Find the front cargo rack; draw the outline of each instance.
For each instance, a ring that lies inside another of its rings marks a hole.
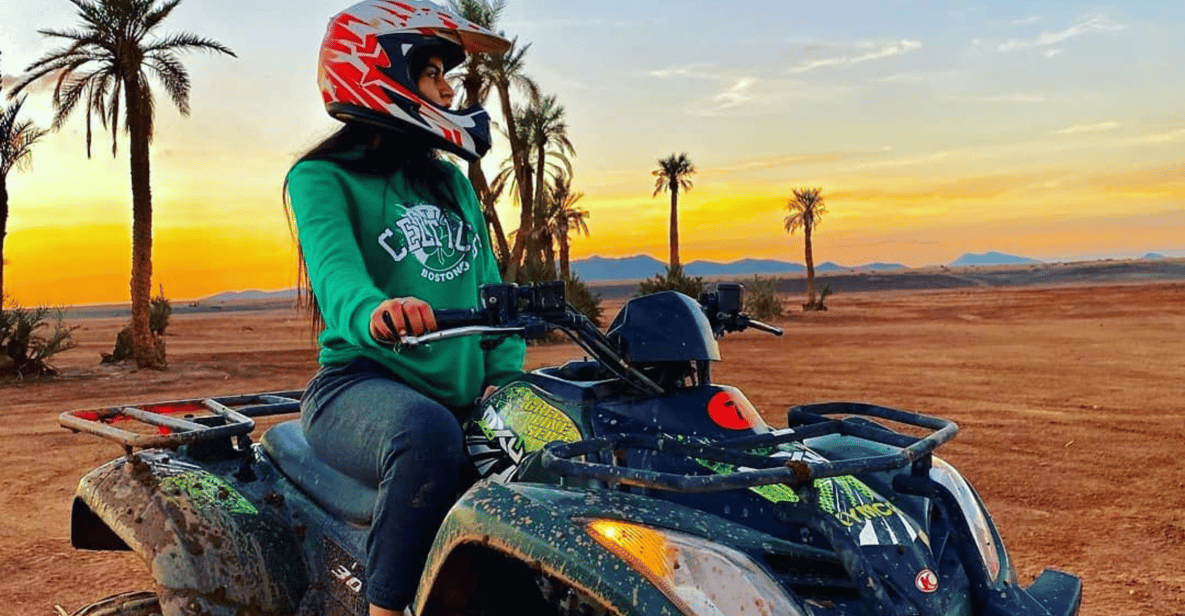
[[[194,399],[70,411],[59,414],[59,425],[72,431],[93,434],[123,445],[126,449],[164,448],[169,449],[205,441],[247,435],[255,428],[255,417],[294,413],[298,412],[302,390],[285,391]],[[156,433],[145,433],[119,427],[121,421],[130,421],[157,428]]]
[[[899,469],[913,464],[917,471],[928,472],[931,452],[957,434],[958,426],[949,420],[868,404],[852,402],[832,402],[791,407],[788,412],[788,428],[750,436],[709,442],[700,442],[669,435],[637,434],[616,434],[570,443],[551,443],[544,448],[541,461],[543,467],[560,475],[674,492],[695,493],[740,489],[773,484],[783,484],[795,487],[806,485],[816,479]],[[834,461],[802,459],[757,455],[749,452],[826,435],[852,436],[896,448],[896,453]],[[663,472],[620,465],[627,450],[644,450],[731,465],[738,469],[728,474],[683,474]],[[877,418],[927,431],[926,436],[914,437],[869,421],[847,421],[830,417],[838,415],[859,418]],[[591,461],[598,453],[602,459],[614,460],[614,464]]]

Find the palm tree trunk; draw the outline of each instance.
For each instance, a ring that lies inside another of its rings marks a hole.
[[[468,176],[481,206],[486,223],[492,232],[491,236],[496,245],[499,262],[504,273],[510,252],[503,228],[489,193],[489,186],[479,160],[469,162],[468,171]]]
[[[524,267],[529,255],[528,249],[531,244],[529,236],[533,234],[534,217],[531,202],[533,195],[533,174],[530,163],[524,160],[528,157],[523,153],[523,175],[519,186],[520,194],[528,195],[526,203],[522,203],[522,199],[520,195],[520,225],[516,233],[514,245],[506,277],[508,281],[516,281],[517,273]]]
[[[566,219],[562,219],[559,226],[558,235],[560,270],[561,278],[564,282],[568,282],[571,278],[570,271],[570,250],[568,236],[568,227],[565,223]]]
[[[0,308],[2,308],[2,302],[4,298],[4,248],[9,210],[9,197],[6,184],[6,177],[0,173]]]
[[[497,83],[496,85],[511,147],[511,157],[519,194],[520,208],[520,224],[509,261],[506,267],[506,279],[513,282],[516,278],[524,251],[532,229],[532,198],[530,182],[526,168],[526,153],[518,135],[517,124],[509,94],[509,83]]]
[[[677,203],[678,191],[677,187],[673,187],[671,191],[670,230],[669,242],[670,246],[669,270],[674,271],[681,266],[679,258],[678,210]]]
[[[543,263],[547,249],[546,236],[544,232],[546,228],[544,196],[545,186],[545,159],[546,153],[545,144],[539,143],[537,147],[536,156],[535,179],[533,203],[532,229],[541,231],[537,236],[533,232],[531,237],[527,238],[527,244],[525,250],[528,262]],[[554,259],[552,263],[554,272]]]
[[[550,232],[546,232],[541,237],[539,242],[544,254],[543,255],[547,271],[554,277],[557,273],[556,253],[554,245],[554,238]]]
[[[152,206],[151,199],[148,114],[140,84],[133,76],[125,84],[126,99],[130,147],[130,166],[133,204],[132,263],[130,291],[132,312],[132,341],[133,355],[139,368],[165,369],[165,361],[163,352],[158,353],[157,346],[149,326],[152,269]]]
[[[814,310],[816,306],[815,277],[812,249],[812,230],[809,226],[804,227],[805,237],[805,258],[807,270],[807,282],[808,304],[810,310]]]
[[[493,203],[491,203],[487,206],[483,206],[483,211],[486,221],[489,226],[496,245],[499,264],[501,272],[505,274],[510,258],[510,250],[505,233]]]

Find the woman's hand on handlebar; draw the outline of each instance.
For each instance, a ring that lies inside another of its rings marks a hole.
[[[379,304],[371,313],[369,328],[371,336],[377,341],[396,342],[401,338],[408,335],[418,336],[437,327],[433,311],[428,303],[415,297],[389,298]]]

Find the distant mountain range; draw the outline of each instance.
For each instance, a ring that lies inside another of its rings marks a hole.
[[[966,253],[962,255],[957,259],[948,265],[952,267],[977,266],[1016,265],[1041,264],[1042,262],[1038,260],[995,252],[981,253],[983,254],[970,253]]]
[[[296,289],[283,289],[285,290],[273,291],[247,290],[243,291],[232,291],[224,292],[204,298],[200,301],[209,302],[224,302],[244,300],[279,299],[295,298],[298,295]]]
[[[651,277],[666,270],[665,263],[647,255],[619,258],[607,258],[596,256],[571,262],[571,267],[580,279],[587,281],[612,280],[638,280]],[[684,270],[687,275],[707,277],[788,274],[804,274],[806,270],[804,264],[775,260],[744,259],[727,263],[699,260],[684,264]],[[1037,260],[996,252],[989,252],[981,254],[966,253],[950,263],[951,267],[1039,264],[1043,262]],[[878,262],[852,266],[838,264],[829,261],[815,266],[816,273],[862,272],[903,270],[910,269],[901,264]],[[1151,254],[1144,258],[1157,258]]]
[[[666,271],[665,263],[647,255],[622,258],[607,258],[596,256],[571,262],[572,271],[583,281],[638,281]],[[688,275],[706,277],[732,276],[743,277],[756,275],[769,276],[781,275],[798,276],[805,274],[805,266],[799,263],[762,259],[745,259],[727,263],[699,260],[685,264],[684,269]],[[949,263],[947,267],[984,267],[1008,265],[1041,265],[1042,261],[993,251],[984,253],[966,253]],[[211,304],[250,300],[272,300],[296,298],[296,289],[273,291],[250,290],[225,292],[204,298],[200,302]],[[854,266],[843,265],[828,261],[816,266],[816,274],[836,274],[911,270],[902,264],[877,262]],[[1149,252],[1142,256],[1142,260],[1162,260],[1170,258],[1160,253]]]

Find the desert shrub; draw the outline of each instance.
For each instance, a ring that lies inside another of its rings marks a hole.
[[[162,286],[158,295],[151,298],[149,309],[149,327],[153,341],[153,352],[161,365],[165,364],[166,351],[163,337],[167,328],[172,311],[171,303],[164,295]],[[115,344],[111,353],[100,353],[100,363],[109,364],[118,363],[134,358],[133,337],[132,327],[130,324],[117,333]]]
[[[753,279],[746,284],[744,312],[759,320],[771,320],[782,316],[783,312],[781,300],[777,293],[777,279],[772,277],[766,278],[754,275]]]
[[[515,283],[522,285],[538,282],[554,281],[559,278],[554,268],[550,268],[544,263],[533,260],[527,260],[519,269],[516,276]]]
[[[163,336],[168,325],[168,322],[172,312],[171,302],[163,294],[163,286],[159,295],[151,298],[150,302],[149,325],[150,331],[157,336]]]
[[[43,306],[25,309],[14,301],[0,302],[0,375],[31,376],[50,376],[58,372],[50,363],[52,356],[75,347],[72,334],[79,326],[65,326],[62,309]]]
[[[826,284],[820,292],[818,298],[814,303],[808,302],[803,303],[803,311],[826,311],[825,299],[834,293],[833,292],[829,284]]]
[[[642,296],[669,290],[677,291],[693,298],[698,298],[704,287],[703,277],[690,277],[685,275],[681,266],[667,267],[665,274],[656,274],[654,278],[644,280],[639,284],[638,295]]]
[[[596,326],[600,327],[603,314],[601,303],[602,297],[598,294],[594,294],[585,283],[574,274],[565,284],[565,293],[567,302],[574,308],[592,321]]]

